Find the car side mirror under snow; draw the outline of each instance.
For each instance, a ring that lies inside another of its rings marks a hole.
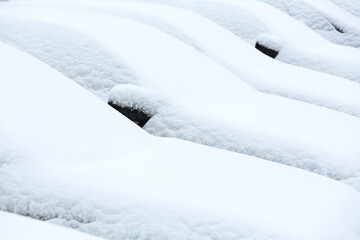
[[[258,42],[256,42],[255,48],[257,49],[261,52],[270,57],[275,58],[277,57],[275,56],[277,56],[279,52],[270,48],[267,47],[263,45]]]
[[[259,50],[259,51],[272,58],[276,58],[280,51],[280,50],[283,45],[283,43],[280,38],[277,37],[272,35],[266,34],[261,34],[257,36],[256,41],[255,48]]]
[[[152,116],[147,114],[144,112],[138,109],[122,106],[114,102],[108,102],[109,105],[118,111],[126,117],[135,123],[139,126],[142,127],[149,121]]]
[[[146,90],[139,87],[135,85],[127,84],[121,84],[116,86],[110,91],[108,100],[108,104],[129,119],[138,125],[138,126],[142,127],[156,114],[159,104],[155,97]]]

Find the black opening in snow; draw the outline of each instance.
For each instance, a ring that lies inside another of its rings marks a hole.
[[[331,24],[335,29],[337,31],[340,33],[344,33],[343,29],[332,23]]]
[[[275,50],[269,48],[263,45],[258,42],[256,42],[255,48],[257,49],[266,55],[273,58],[277,58],[275,57],[277,56],[279,52]]]
[[[140,110],[128,107],[120,106],[115,103],[111,102],[108,102],[109,105],[118,111],[126,117],[138,125],[138,126],[142,127],[149,121],[152,116]]]

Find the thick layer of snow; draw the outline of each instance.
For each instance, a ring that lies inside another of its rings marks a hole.
[[[356,47],[360,47],[360,20],[352,16],[340,9],[337,9],[333,7],[331,11],[327,11],[328,7],[317,7],[312,6],[314,1],[308,2],[305,0],[294,0],[290,1],[284,0],[261,0],[279,9],[303,23],[327,39],[335,43]]]
[[[360,2],[357,0],[330,0],[335,3],[339,6],[343,8],[348,11],[354,15],[358,17],[360,17]]]
[[[358,239],[360,235],[360,193],[341,183],[301,170],[238,154],[172,139],[163,139],[150,136],[105,104],[64,76],[37,60],[7,45],[0,44],[0,66],[2,66],[0,86],[0,209],[62,224],[111,239],[192,239],[196,240],[217,239],[350,239]]]
[[[360,117],[360,85],[347,80],[338,78],[330,75],[304,69],[275,61],[265,56],[228,31],[198,15],[177,8],[162,6],[155,4],[143,4],[115,2],[93,2],[89,7],[87,1],[82,3],[78,1],[77,4],[70,4],[71,8],[77,8],[108,13],[126,17],[151,25],[187,43],[213,59],[220,64],[259,90],[268,93],[275,94],[323,106]],[[75,77],[73,73],[75,60],[81,59],[83,51],[90,55],[89,45],[96,50],[90,54],[98,57],[100,47],[90,41],[85,41],[75,33],[67,33],[61,29],[55,31],[55,26],[40,27],[38,22],[30,24],[28,20],[21,21],[7,18],[3,18],[0,25],[1,31],[0,39],[16,46],[32,54],[76,81],[81,85],[98,95],[98,91],[91,86],[101,86],[100,82],[105,80],[102,75],[99,76],[98,71],[84,71],[84,67],[80,67]],[[88,70],[99,61],[83,57],[81,62],[89,62]],[[118,69],[112,65],[106,67],[107,72],[114,72]],[[73,57],[67,53],[73,53],[73,46],[76,46],[78,54]],[[54,37],[50,39],[45,36],[51,30]],[[103,88],[102,94],[107,95],[108,88]],[[80,41],[86,48],[78,46]],[[261,72],[258,68],[261,63]],[[103,85],[108,86],[107,81]],[[89,84],[93,81],[97,84]]]
[[[77,32],[72,32],[60,27],[44,23],[43,24],[6,18],[0,16],[1,40],[16,46],[40,59],[44,62],[61,72],[105,101],[107,100],[109,90],[117,84],[132,83],[136,83],[138,80],[133,71],[119,60],[116,56],[88,36]]]
[[[216,0],[207,1],[201,0],[195,1],[176,1],[171,3],[197,12],[211,19],[234,33],[244,39],[251,39],[250,44],[254,46],[258,35],[265,33],[277,37],[282,45],[280,53],[277,57],[278,60],[288,63],[350,79],[354,81],[360,82],[360,49],[356,49],[331,43],[324,39],[301,23],[277,9],[265,3],[256,1]],[[228,11],[217,11],[218,6],[222,10],[226,5],[228,9],[236,9],[227,14]],[[250,15],[252,17],[239,24],[244,17]],[[263,27],[251,27],[260,23]],[[245,12],[244,14],[236,15],[240,11]],[[265,32],[261,29],[268,29]]]
[[[111,90],[109,94],[108,101],[123,107],[127,107],[133,109],[141,110],[143,112],[152,116],[156,114],[159,108],[163,105],[167,104],[165,99],[158,99],[158,97],[145,89],[134,85],[128,84],[121,84],[116,86]]]
[[[10,240],[43,240],[47,239],[56,240],[101,240],[95,237],[56,226],[52,224],[45,223],[20,216],[18,216],[0,211],[0,235],[1,239]]]
[[[345,29],[346,31],[346,27],[353,28],[354,28],[354,30],[360,31],[360,19],[335,4],[330,0],[319,0],[315,1],[307,0],[301,0],[304,2],[310,5],[311,6],[315,9],[321,12],[332,20],[337,21],[334,23],[339,23],[345,25]],[[353,5],[355,6],[360,4],[358,3]]]
[[[360,188],[360,165],[359,161],[360,151],[357,144],[360,140],[360,119],[351,116],[315,106],[284,98],[259,93],[234,75],[199,52],[180,41],[150,26],[122,18],[100,14],[77,11],[34,8],[4,8],[3,15],[8,14],[13,15],[18,14],[25,19],[31,19],[59,25],[84,33],[103,44],[115,55],[131,69],[134,69],[141,80],[140,86],[168,102],[155,111],[159,113],[151,119],[144,128],[155,135],[177,137],[208,145],[248,154],[302,168],[347,182],[356,188]],[[115,29],[120,29],[118,33]]]

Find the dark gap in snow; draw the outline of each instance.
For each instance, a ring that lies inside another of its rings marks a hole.
[[[337,31],[340,33],[344,33],[344,30],[336,25],[332,23],[331,24],[335,29]]]
[[[64,220],[68,222],[72,221],[76,221],[77,223],[86,224],[92,223],[96,220],[91,220],[83,218],[79,216],[70,214],[61,216],[56,213],[54,215],[50,216],[41,215],[37,214],[33,214],[29,212],[24,213],[20,212],[17,212],[13,210],[3,210],[9,213],[16,214],[22,216],[27,217],[38,220],[48,222],[46,221],[57,220]]]
[[[273,58],[277,58],[275,57],[277,56],[279,52],[275,50],[269,48],[263,45],[258,42],[256,42],[255,48],[257,49],[266,55]]]
[[[138,109],[122,106],[119,105],[113,102],[108,102],[109,105],[118,111],[126,117],[135,123],[142,128],[150,119],[152,116]]]
[[[23,216],[28,217],[42,221],[47,221],[58,218],[59,216],[57,214],[54,216],[44,216],[36,214],[33,214],[33,215],[27,212],[28,213],[20,213],[12,211],[7,211],[14,214],[17,214]]]

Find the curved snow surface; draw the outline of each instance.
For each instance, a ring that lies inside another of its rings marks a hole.
[[[109,91],[118,84],[126,84],[128,83],[137,84],[139,80],[134,71],[124,64],[113,54],[96,41],[91,39],[89,36],[76,32],[72,32],[65,28],[54,25],[0,16],[0,40],[8,43],[38,58],[44,62],[62,73],[93,93],[104,101],[107,101]]]
[[[339,6],[356,16],[359,17],[360,17],[360,2],[357,0],[330,0],[335,3]]]
[[[208,1],[202,0],[194,1],[177,1],[169,3],[195,11],[214,21],[243,39],[248,39],[250,44],[255,47],[255,42],[260,39],[269,47],[274,48],[281,51],[275,59],[291,64],[296,65],[346,78],[360,83],[360,49],[334,44],[324,39],[303,24],[277,9],[265,3],[251,0],[244,1],[228,0],[212,0]],[[260,23],[262,27],[257,26],[251,27]],[[237,12],[245,12],[239,14]],[[242,22],[245,17],[247,18]]]
[[[260,91],[287,97],[326,107],[360,117],[360,85],[351,81],[326,74],[289,65],[273,60],[262,54],[231,33],[212,22],[196,14],[176,8],[154,4],[111,2],[94,2],[89,6],[85,3],[70,4],[71,8],[77,8],[104,12],[118,15],[137,20],[155,27],[183,41],[197,49]],[[115,57],[108,57],[109,54],[102,51],[106,57],[98,58],[101,54],[101,47],[87,41],[79,34],[67,32],[54,26],[28,21],[3,17],[0,22],[0,39],[30,53],[71,78],[86,88],[99,95],[99,87],[104,86],[100,96],[103,100],[108,92],[111,85],[106,78],[132,80],[126,76],[115,74],[118,70]],[[106,59],[110,64],[100,64],[102,59]],[[53,32],[48,38],[48,31]],[[90,48],[94,48],[90,56]],[[108,59],[114,59],[111,63]],[[261,64],[261,71],[258,70]]]
[[[305,24],[312,29],[325,38],[335,43],[360,48],[360,19],[359,19],[347,12],[335,6],[329,1],[318,1],[296,0],[289,1],[285,0],[260,0],[277,8]],[[314,5],[315,1],[318,5]],[[355,3],[353,7],[357,7]]]
[[[20,216],[15,215],[3,212],[0,211],[0,224],[1,228],[0,235],[1,239],[12,240],[43,240],[47,239],[56,240],[99,240],[101,239],[90,235],[86,235],[72,230],[67,229],[47,223],[45,223]]]
[[[26,19],[30,16],[34,20],[60,25],[88,35],[108,48],[115,55],[139,76],[139,86],[148,89],[152,95],[166,100],[157,111],[156,115],[145,125],[145,129],[151,133],[161,136],[175,137],[251,155],[305,169],[346,182],[355,188],[360,189],[360,165],[359,161],[360,151],[357,144],[360,140],[360,119],[351,116],[289,99],[259,93],[228,71],[200,53],[182,42],[152,27],[119,17],[76,11],[49,9],[4,8],[8,14],[13,14],[12,10]],[[115,29],[122,29],[118,33]]]
[[[346,185],[315,174],[252,157],[173,139],[163,139],[149,135],[88,92],[51,68],[34,58],[1,42],[0,71],[0,152],[0,209],[57,223],[110,239],[235,239],[357,239],[360,235],[360,194]]]
[[[321,37],[303,24],[297,21],[285,13],[266,3],[252,0],[241,1],[233,0],[183,0],[175,1],[153,0],[149,2],[159,2],[189,9],[199,13],[209,18],[225,28],[229,29],[235,34],[244,39],[248,39],[251,45],[255,46],[255,42],[259,40],[268,47],[281,51],[275,59],[291,64],[331,74],[358,82],[360,82],[360,49],[335,44],[328,41]],[[329,15],[338,14],[345,18],[347,23],[353,19],[351,15],[347,13],[330,2],[324,0],[319,3],[312,3],[315,1],[308,1],[307,3],[323,11],[328,10],[322,6],[330,5],[330,11],[323,13]],[[62,7],[73,3],[68,1],[54,2],[50,4],[46,1],[22,1],[20,0],[13,3],[14,6],[29,6],[34,5],[43,6],[47,5],[51,7],[55,6]],[[355,17],[353,18],[357,21],[351,24],[360,31],[359,20]],[[87,5],[96,5],[96,1],[90,1]],[[109,1],[115,3],[117,1]],[[263,26],[255,26],[259,24]]]

